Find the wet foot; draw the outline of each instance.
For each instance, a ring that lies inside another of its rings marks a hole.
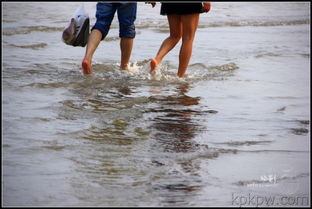
[[[157,63],[156,59],[152,59],[150,63],[150,68],[151,66],[150,73],[153,74],[154,74],[155,69],[158,63]]]
[[[129,71],[129,65],[127,64],[123,65],[121,65],[120,68],[121,71]]]
[[[83,72],[86,76],[86,74],[91,74],[92,72],[91,66],[89,61],[87,60],[83,60],[82,64]]]

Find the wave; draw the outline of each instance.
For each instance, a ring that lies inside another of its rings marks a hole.
[[[281,54],[269,53],[262,53],[264,54],[259,54],[254,57],[256,58],[260,58],[269,56],[270,58],[271,56],[276,57],[281,56]]]
[[[130,78],[134,80],[153,80],[158,81],[181,82],[196,81],[201,80],[220,79],[233,75],[233,72],[239,68],[236,63],[231,62],[226,64],[214,66],[207,66],[202,63],[197,63],[189,65],[186,74],[185,78],[178,78],[176,74],[177,74],[177,67],[173,66],[168,62],[161,63],[156,67],[154,76],[149,73],[149,60],[142,60],[144,61],[136,62],[132,63],[129,67],[129,71],[119,71],[119,63],[103,64],[94,64],[94,68],[95,75],[101,78],[106,79],[117,80],[126,78]]]
[[[295,120],[301,124],[305,125],[309,125],[310,124],[310,120]]]
[[[262,141],[233,141],[227,142],[213,143],[216,144],[221,144],[231,146],[242,146],[246,145],[248,146],[262,144],[272,143],[272,141],[264,140]]]
[[[282,26],[301,25],[306,24],[310,24],[310,20],[309,19],[305,19],[304,20],[300,20],[278,21],[267,21],[263,20],[255,21],[244,20],[238,21],[218,21],[207,23],[203,23],[199,22],[198,28],[209,28],[214,27],[212,28],[221,27],[251,27],[249,26],[256,27],[265,27]],[[157,32],[162,33],[169,33],[169,27],[167,22],[165,21],[161,22],[157,21],[152,22],[154,23],[146,22],[141,22],[135,26],[137,27],[135,28],[142,29],[152,29]]]
[[[120,40],[119,36],[107,37],[109,36],[105,37],[104,41],[108,41],[107,42]]]
[[[232,63],[225,64],[218,66],[212,66],[207,69],[211,70],[216,69],[216,70],[223,71],[233,71],[239,69],[239,68],[235,63],[231,62]]]
[[[298,135],[305,135],[309,133],[309,130],[305,128],[292,128],[290,129],[293,134]]]
[[[211,150],[213,150],[219,154],[231,154],[248,153],[309,153],[309,151],[295,150],[246,150],[234,149],[220,148],[210,147]]]
[[[64,27],[58,27],[40,26],[20,26],[22,27],[7,28],[3,28],[3,35],[8,36],[10,36],[20,34],[28,34],[32,32],[38,32],[36,31],[42,32],[46,32],[63,31],[64,29]]]
[[[3,23],[13,23],[18,21],[15,20],[7,20],[3,19],[2,22]]]
[[[199,25],[198,28],[217,27],[244,27],[248,26],[261,27],[280,26],[300,25],[305,24],[310,24],[310,20],[306,19],[307,20],[299,20],[281,21],[243,21],[225,22],[216,22],[208,24]]]
[[[257,153],[264,153],[262,152],[266,153],[270,152],[277,153],[309,153],[309,151],[299,150],[237,150],[237,152],[242,152]]]
[[[310,19],[304,19],[302,20],[276,21],[250,21],[246,20],[240,21],[219,22],[203,23],[199,23],[198,28],[222,27],[243,27],[250,26],[259,27],[280,26],[299,25],[306,24],[310,24]],[[46,26],[40,25],[42,26],[23,26],[19,27],[3,28],[3,35],[8,36],[19,34],[27,34],[38,31],[41,32],[51,32],[58,31],[60,32],[64,30],[64,26],[60,27]],[[167,21],[160,20],[162,21],[156,20],[158,21],[142,21],[135,24],[137,29],[153,29],[157,32],[164,33],[169,33],[169,27]],[[111,29],[118,29],[118,25],[111,24]],[[117,40],[117,37],[111,37],[106,41],[112,41]],[[9,23],[13,21],[7,20],[5,21]]]
[[[10,46],[11,46],[19,48],[24,48],[37,49],[46,47],[48,44],[46,43],[40,43],[38,44],[24,45],[21,46],[21,45],[10,44]]]
[[[94,74],[92,78],[81,75],[80,65],[76,64],[72,64],[72,62],[62,62],[61,67],[50,63],[34,64],[31,70],[23,71],[23,74],[30,74],[32,77],[36,75],[41,77],[49,75],[58,78],[60,75],[60,70],[62,70],[62,79],[54,82],[33,82],[26,85],[27,86],[39,88],[62,88],[71,86],[75,87],[83,85],[89,85],[89,82],[96,84],[102,85],[108,81],[110,82],[110,85],[116,85],[113,83],[119,83],[120,80],[127,80],[129,79],[133,82],[157,82],[155,85],[160,81],[171,83],[192,82],[207,80],[223,80],[227,77],[232,76],[234,71],[240,68],[234,63],[229,63],[217,66],[207,66],[201,63],[191,64],[187,70],[185,78],[181,78],[177,77],[177,69],[169,63],[166,62],[156,68],[156,74],[152,76],[149,72],[149,60],[143,60],[143,61],[132,63],[129,71],[121,71],[119,68],[119,63],[107,62],[109,63],[93,63],[93,70]],[[14,45],[14,47],[36,49],[48,46],[44,43],[21,46]],[[65,72],[67,76],[65,80],[64,76]],[[216,113],[216,111],[212,111],[209,113]]]
[[[303,173],[293,176],[288,176],[284,175],[280,176],[269,176],[271,177],[264,176],[268,178],[264,178],[259,180],[254,179],[254,180],[239,181],[232,184],[239,186],[244,186],[263,185],[267,184],[272,185],[272,183],[275,184],[281,182],[279,181],[292,180],[296,180],[296,179],[309,177],[311,175],[308,173]]]
[[[25,87],[29,86],[30,87],[45,88],[58,88],[67,87],[71,85],[72,83],[59,82],[56,82],[52,83],[34,83],[23,86]]]

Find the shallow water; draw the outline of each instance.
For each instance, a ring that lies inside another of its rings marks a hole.
[[[3,46],[2,79],[2,112],[3,206],[228,206],[309,205],[310,160],[310,3],[282,3],[284,2],[247,3],[215,2],[209,14],[202,14],[193,47],[193,53],[185,80],[176,78],[180,42],[165,58],[155,77],[148,75],[148,62],[156,53],[163,39],[168,36],[167,18],[159,15],[159,3],[154,9],[142,2],[138,3],[137,34],[131,59],[133,72],[119,72],[120,57],[118,31],[118,22],[116,16],[106,40],[102,42],[95,54],[93,68],[95,77],[83,76],[79,67],[86,48],[66,46],[61,40],[61,34],[69,19],[80,3],[6,3],[2,4]],[[95,1],[84,4],[94,25]],[[261,202],[259,198],[275,198],[273,202]],[[249,195],[258,201],[244,201]]]

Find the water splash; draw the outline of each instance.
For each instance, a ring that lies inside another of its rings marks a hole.
[[[167,62],[160,63],[155,69],[154,73],[152,75],[150,72],[149,60],[144,60],[139,62],[135,61],[129,65],[129,71],[121,71],[119,68],[120,64],[118,63],[111,64],[105,65],[97,63],[94,68],[94,72],[99,76],[106,79],[110,79],[117,80],[125,78],[130,78],[134,80],[158,81],[177,82],[187,82],[203,80],[219,79],[233,75],[233,72],[239,68],[236,63],[233,62],[215,66],[207,66],[201,63],[197,63],[189,65],[186,74],[184,78],[179,78],[177,75],[177,70]],[[105,71],[102,70],[105,69]]]

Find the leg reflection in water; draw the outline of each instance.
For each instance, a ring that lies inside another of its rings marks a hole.
[[[158,142],[159,142],[163,145],[164,151],[173,152],[187,152],[194,151],[195,147],[193,146],[195,143],[192,139],[203,127],[199,123],[194,117],[202,114],[201,110],[195,109],[199,103],[200,97],[191,97],[186,95],[190,84],[185,83],[178,86],[176,90],[179,93],[176,95],[158,97],[154,100],[158,103],[158,108],[154,108],[150,112],[157,113],[155,118],[153,120],[153,127],[156,131],[155,136]],[[190,108],[193,106],[195,108]]]
[[[159,96],[150,98],[157,104],[157,108],[153,108],[149,111],[154,115],[152,127],[154,131],[154,142],[151,148],[152,161],[159,170],[154,177],[157,181],[153,181],[152,192],[158,196],[165,205],[189,205],[193,198],[201,189],[203,185],[199,171],[199,160],[186,157],[191,156],[197,152],[200,146],[192,139],[205,128],[199,122],[204,118],[199,116],[204,114],[199,105],[200,97],[193,97],[186,95],[189,89],[189,84],[184,83],[179,85],[176,89],[177,94],[168,96]]]

